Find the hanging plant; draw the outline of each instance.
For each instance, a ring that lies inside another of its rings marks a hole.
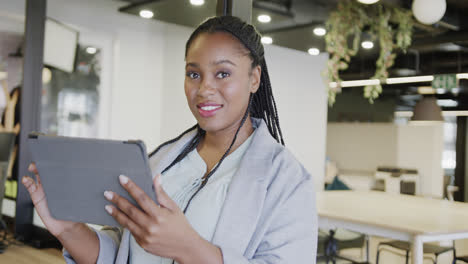
[[[347,69],[352,57],[358,53],[361,40],[361,36],[365,28],[372,40],[378,40],[380,47],[379,57],[376,62],[376,70],[374,76],[370,79],[377,79],[383,82],[388,76],[388,70],[394,63],[396,56],[396,52],[399,50],[406,52],[407,48],[411,45],[413,25],[414,23],[411,11],[397,7],[389,7],[379,3],[371,5],[367,5],[361,4],[354,0],[343,0],[339,2],[336,10],[331,13],[326,23],[328,32],[325,38],[326,49],[330,56],[328,61],[326,73],[328,92],[329,105],[332,106],[335,101],[337,93],[341,92],[341,88],[340,84],[342,80],[339,75],[339,72]],[[375,85],[369,85],[364,87],[364,96],[371,104],[382,92],[382,87],[380,83]],[[330,85],[332,82],[337,85]],[[396,24],[396,28],[391,26]]]

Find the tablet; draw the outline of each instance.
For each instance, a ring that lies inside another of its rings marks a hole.
[[[51,214],[56,219],[102,225],[119,226],[115,219],[106,212],[104,206],[111,203],[105,199],[103,193],[107,190],[115,192],[128,200],[135,205],[137,205],[134,200],[120,184],[118,179],[119,175],[125,175],[135,182],[152,200],[156,202],[151,173],[145,146],[142,141],[121,141],[53,136],[36,133],[30,133],[28,141],[29,148],[39,173]]]

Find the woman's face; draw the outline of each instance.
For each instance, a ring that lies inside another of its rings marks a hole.
[[[218,33],[202,33],[194,40],[188,50],[186,58],[186,63],[185,92],[190,109],[197,120],[201,128],[208,132],[217,132],[229,129],[236,130],[247,108],[250,94],[255,93],[259,87],[261,72],[260,66],[251,69],[251,60],[248,54],[248,50],[234,37],[227,33],[220,32]]]

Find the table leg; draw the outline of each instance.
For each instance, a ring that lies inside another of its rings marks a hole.
[[[423,244],[422,240],[419,236],[415,236],[413,237],[412,246],[412,263],[415,264],[423,264]]]

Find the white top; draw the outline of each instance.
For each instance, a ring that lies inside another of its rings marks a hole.
[[[218,169],[210,178],[205,186],[193,199],[185,214],[189,222],[202,238],[211,242],[231,179],[238,169],[241,159],[248,148],[253,137],[254,131],[246,141],[233,152],[227,156]],[[196,149],[188,154],[184,159],[175,165],[165,173],[161,179],[161,184],[166,192],[176,203],[183,210],[191,197],[196,191],[200,185],[203,177],[207,170],[206,164]],[[145,263],[158,264],[172,264],[173,260],[153,255],[147,252],[138,245],[132,235],[130,241],[130,251],[129,258],[130,264],[135,263],[141,264]]]

